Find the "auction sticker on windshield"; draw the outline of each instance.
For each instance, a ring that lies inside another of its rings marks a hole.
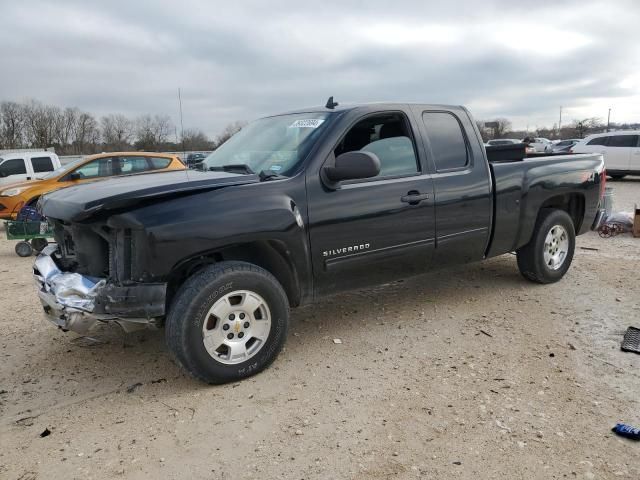
[[[324,119],[301,119],[296,121],[288,127],[290,128],[318,128],[324,121]]]

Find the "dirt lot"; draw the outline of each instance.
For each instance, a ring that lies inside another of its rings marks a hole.
[[[508,255],[482,263],[331,298],[322,304],[295,310],[287,347],[269,370],[241,383],[217,387],[205,386],[186,377],[168,360],[161,331],[125,335],[115,329],[102,328],[94,333],[100,344],[57,330],[43,321],[30,276],[31,259],[18,258],[13,252],[14,242],[0,241],[0,308],[4,330],[1,340],[0,397],[0,479],[64,478],[331,479],[441,478],[640,478],[640,443],[617,438],[609,430],[618,420],[640,425],[640,356],[618,350],[626,326],[640,326],[640,240],[626,235],[607,240],[589,233],[579,238],[573,267],[562,282],[548,286],[532,285],[518,275],[514,256]],[[640,200],[640,179],[615,182],[616,210],[627,209]]]

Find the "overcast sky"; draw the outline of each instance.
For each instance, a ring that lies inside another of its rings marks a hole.
[[[95,114],[122,113],[133,116],[145,113],[169,114],[179,126],[177,90],[181,86],[185,128],[200,128],[213,137],[228,123],[300,107],[323,104],[331,94],[341,103],[388,101],[465,104],[477,118],[508,117],[516,127],[551,125],[558,120],[559,105],[564,106],[563,122],[597,115],[606,121],[608,107],[612,107],[612,121],[640,121],[640,1],[535,1],[526,6],[520,1],[356,1],[174,1],[112,0],[105,2],[50,0],[45,2],[0,0],[0,100],[36,99],[61,106],[75,106]]]

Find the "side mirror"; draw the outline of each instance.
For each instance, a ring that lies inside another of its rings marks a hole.
[[[71,181],[76,181],[81,179],[81,175],[79,173],[73,172],[68,175],[68,180]]]
[[[339,155],[335,160],[335,166],[329,167],[325,167],[323,170],[327,179],[334,183],[346,180],[363,179],[377,176],[380,172],[381,167],[379,158],[374,153],[359,151],[351,151]]]

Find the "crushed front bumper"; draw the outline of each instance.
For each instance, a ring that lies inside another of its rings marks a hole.
[[[64,331],[72,331],[84,335],[100,322],[113,322],[119,324],[125,331],[129,331],[158,326],[165,314],[166,283],[145,284],[135,283],[128,285],[117,285],[110,283],[105,279],[94,278],[70,272],[64,272],[59,269],[54,259],[54,255],[57,250],[57,245],[49,245],[36,259],[33,270],[34,278],[46,318]]]

